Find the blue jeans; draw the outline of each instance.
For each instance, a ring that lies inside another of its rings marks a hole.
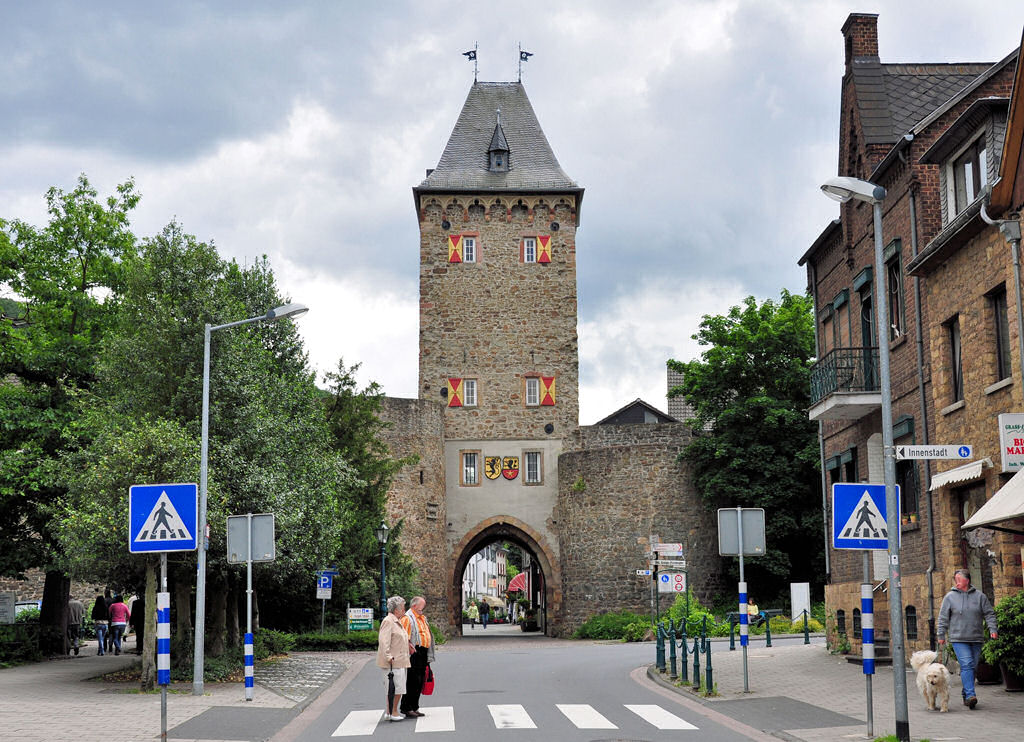
[[[115,653],[120,654],[121,650],[121,639],[127,627],[126,624],[111,624],[110,629]]]
[[[486,629],[488,622],[489,617],[489,613],[481,613],[480,616],[482,627]]]
[[[960,666],[960,675],[963,687],[962,692],[964,698],[968,699],[976,696],[975,687],[975,672],[981,653],[982,643],[974,642],[951,642]]]
[[[106,636],[108,625],[104,624],[96,623],[95,626],[98,644],[98,650],[97,655],[100,656],[104,655],[104,649]]]

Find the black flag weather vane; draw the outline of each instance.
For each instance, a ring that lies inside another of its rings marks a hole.
[[[476,42],[473,49],[462,53],[468,60],[474,62],[474,83],[477,83],[478,73],[478,42]],[[534,54],[530,52],[523,50],[520,43],[518,47],[518,81],[521,82],[522,78],[522,63],[528,61]]]

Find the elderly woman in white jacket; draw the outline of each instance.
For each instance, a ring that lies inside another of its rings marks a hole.
[[[391,708],[386,708],[384,718],[393,721],[400,721],[405,718],[400,711],[400,700],[406,689],[407,670],[411,665],[410,656],[411,648],[409,636],[399,620],[405,612],[405,599],[400,596],[391,596],[387,602],[388,615],[380,622],[377,665],[384,670],[385,688],[387,684],[389,671],[394,673],[395,694]]]

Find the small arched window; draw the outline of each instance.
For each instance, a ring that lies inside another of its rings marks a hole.
[[[836,624],[837,632],[844,634],[846,633],[846,614],[844,610],[840,609],[836,613]]]
[[[853,611],[853,637],[856,639],[861,639],[862,633],[862,624],[861,613],[859,609],[855,608]]]

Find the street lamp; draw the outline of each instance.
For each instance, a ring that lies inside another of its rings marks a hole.
[[[380,545],[381,563],[380,611],[380,617],[382,622],[387,612],[386,605],[387,604],[386,593],[385,547],[389,536],[389,529],[384,520],[381,523],[375,530],[375,535]]]
[[[878,335],[883,451],[883,471],[886,496],[889,568],[889,602],[891,645],[893,663],[896,734],[898,740],[905,742],[910,739],[906,685],[902,595],[899,554],[900,517],[896,486],[896,469],[893,436],[887,296],[880,283],[884,274],[882,224],[882,203],[887,193],[882,186],[852,177],[833,177],[820,187],[828,197],[843,203],[855,199],[872,205],[874,236],[874,293],[877,310],[876,322]]]
[[[205,612],[206,572],[208,543],[207,530],[207,485],[209,418],[210,348],[212,332],[260,321],[273,321],[287,317],[294,317],[309,311],[307,306],[296,303],[290,303],[270,310],[264,315],[215,326],[205,324],[204,345],[201,439],[200,496],[197,538],[199,542],[197,566],[195,637],[194,656],[193,695],[204,695]]]

